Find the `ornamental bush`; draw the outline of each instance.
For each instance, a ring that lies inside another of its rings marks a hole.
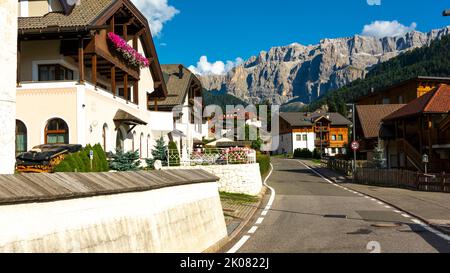
[[[303,149],[296,149],[294,152],[294,158],[311,158],[313,157],[313,153],[308,149],[307,148]]]
[[[54,168],[54,172],[105,172],[109,171],[108,162],[105,154],[100,144],[98,144],[93,147],[88,145],[79,152],[71,154],[65,156],[64,160]],[[92,169],[89,155],[91,150],[94,152],[94,156],[92,164]]]

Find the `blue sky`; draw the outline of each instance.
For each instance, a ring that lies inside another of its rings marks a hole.
[[[295,42],[303,44],[315,44],[324,38],[332,38],[349,36],[362,33],[364,26],[376,21],[397,21],[406,28],[424,31],[450,25],[450,17],[442,17],[441,13],[446,8],[450,8],[450,0],[381,0],[381,5],[369,5],[366,0],[134,0],[142,2],[150,2],[156,5],[166,5],[165,9],[169,11],[170,15],[163,19],[161,25],[157,27],[159,32],[155,37],[155,42],[161,63],[182,63],[188,66],[196,64],[201,56],[207,56],[209,62],[234,60],[238,57],[245,59],[273,46],[287,45]]]

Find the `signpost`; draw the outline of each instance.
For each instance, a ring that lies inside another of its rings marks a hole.
[[[351,149],[354,151],[358,151],[360,149],[360,145],[359,142],[355,141],[354,140],[351,144]]]
[[[93,163],[94,155],[94,151],[92,150],[90,150],[89,154],[90,160],[90,165],[92,171],[93,168]]]

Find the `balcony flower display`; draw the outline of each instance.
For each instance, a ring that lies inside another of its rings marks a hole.
[[[132,66],[136,68],[144,68],[149,66],[150,64],[147,58],[138,52],[132,47],[123,39],[118,35],[112,32],[108,32],[108,38],[110,41],[115,50]]]

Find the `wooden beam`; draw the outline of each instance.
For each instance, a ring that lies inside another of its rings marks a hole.
[[[137,81],[134,81],[133,88],[133,101],[135,104],[139,104],[139,81],[135,80]]]
[[[137,34],[133,36],[133,49],[138,50],[138,40],[139,36]]]
[[[115,31],[115,19],[114,14],[110,20],[109,31],[114,33]]]
[[[116,96],[116,78],[115,80],[116,72],[116,68],[117,67],[113,66],[111,68],[111,91],[114,97]]]
[[[154,105],[155,105],[154,109],[157,113],[158,109],[158,99],[155,99],[154,101]]]
[[[84,62],[84,53],[83,38],[79,38],[78,49],[78,55],[79,81],[80,84],[84,83],[85,79]]]
[[[129,25],[125,24],[123,26],[123,39],[126,41],[128,41],[128,26]]]
[[[129,102],[129,98],[128,85],[128,73],[127,75],[125,72],[123,81],[124,83],[124,96],[127,104]]]
[[[93,55],[92,56],[92,82],[95,87],[97,84],[97,55],[95,54]]]
[[[20,39],[17,44],[17,69],[16,73],[17,87],[19,87],[21,85],[20,82],[21,81],[20,76],[20,70],[21,54],[21,44]]]

